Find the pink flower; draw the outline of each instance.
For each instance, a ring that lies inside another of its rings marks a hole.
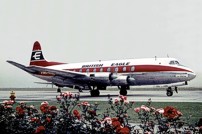
[[[30,108],[34,109],[35,108],[34,105],[30,105]]]
[[[119,97],[121,100],[122,101],[126,101],[127,100],[127,96],[120,95]]]
[[[111,117],[105,117],[104,122],[105,124],[105,122],[109,124],[112,124],[112,120]]]
[[[85,101],[81,103],[81,105],[85,106],[89,106],[91,105],[87,102]]]
[[[115,98],[114,100],[114,104],[117,104],[119,102],[118,98]]]
[[[72,93],[67,91],[67,92],[64,93],[63,96],[66,97],[72,98]]]
[[[13,105],[14,103],[14,101],[12,100],[10,100],[6,103],[9,105]]]
[[[156,112],[160,114],[163,114],[164,113],[164,109],[162,108],[158,108],[160,109],[156,109]]]
[[[6,100],[4,100],[3,103],[5,105],[9,102]]]
[[[63,92],[61,92],[60,96],[64,96],[65,93]]]
[[[153,111],[157,110],[153,107],[151,107],[149,108]]]
[[[4,108],[9,109],[13,108],[12,107],[12,105],[7,105],[5,106],[4,107]]]
[[[56,96],[56,98],[59,102],[62,98],[62,96]]]
[[[179,117],[183,115],[180,111],[177,111],[177,113]]]
[[[50,104],[46,101],[45,101],[40,104],[42,105],[48,105]]]
[[[140,107],[136,107],[138,108],[134,108],[134,111],[137,113],[139,113],[141,109]]]
[[[23,101],[21,101],[20,104],[23,105],[26,103]]]
[[[129,102],[130,101],[126,100],[124,102],[125,105],[129,104]]]
[[[150,112],[150,108],[146,107],[148,106],[143,105],[139,108],[141,108],[141,110],[148,112]]]

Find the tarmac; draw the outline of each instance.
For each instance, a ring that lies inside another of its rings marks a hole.
[[[137,102],[141,101],[146,102],[150,97],[153,102],[202,102],[202,90],[194,90],[191,88],[188,90],[178,90],[178,93],[174,92],[173,96],[170,97],[166,96],[166,89],[162,90],[150,89],[141,89],[142,88],[135,90],[136,89],[130,90],[128,90],[128,94],[127,97],[128,101],[133,101]],[[11,89],[0,89],[0,102],[5,101],[3,100],[8,100],[10,95],[10,91],[15,91],[16,97],[16,101],[34,102],[35,101],[56,101],[56,96],[61,94],[57,93],[55,88],[47,88],[49,89],[41,88],[13,89],[15,88]],[[100,96],[98,97],[92,97],[90,96],[90,92],[88,90],[84,90],[84,91],[79,93],[80,95],[80,100],[83,101],[107,101],[108,99],[108,95],[109,95],[113,98],[118,98],[119,94],[119,89],[114,89],[112,90],[101,90],[100,92]],[[62,89],[62,92],[70,91],[74,94],[78,94],[78,90],[70,89]]]

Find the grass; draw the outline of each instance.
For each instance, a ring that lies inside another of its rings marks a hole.
[[[151,105],[152,107],[157,108],[163,108],[167,106],[172,106],[176,108],[183,113],[183,116],[181,118],[182,120],[187,121],[191,124],[193,124],[199,120],[199,118],[202,118],[202,103],[196,102],[152,102]],[[129,122],[134,123],[139,123],[139,120],[137,115],[134,111],[135,106],[136,107],[139,107],[146,104],[146,102],[135,102],[135,104],[132,109],[129,109],[128,111],[128,115],[129,115],[131,119]],[[97,102],[99,105],[98,107],[99,109],[97,113],[97,114],[101,114],[105,112],[107,108],[110,108],[110,106],[107,101],[97,101]],[[40,106],[40,102],[27,102],[27,105],[35,105],[35,106],[38,110]],[[59,104],[55,101],[51,102],[49,102],[49,105],[54,105],[58,107],[59,109]],[[95,102],[93,101],[89,101],[90,104],[94,104]],[[191,117],[189,121],[186,119],[189,117]],[[79,107],[76,107],[77,110],[80,110]]]

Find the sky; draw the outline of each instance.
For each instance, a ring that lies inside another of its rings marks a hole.
[[[6,60],[12,60],[28,66],[34,41],[40,41],[45,58],[51,61],[57,61],[69,63],[73,62],[77,62],[120,59],[135,58],[168,57],[166,56],[177,58],[181,64],[187,66],[195,71],[197,76],[194,80],[190,82],[190,86],[202,87],[202,65],[201,61],[202,53],[202,0],[123,0],[63,0],[59,1],[43,0],[26,1],[22,0],[15,1],[7,0],[0,0],[0,44],[1,48],[0,57],[0,88],[23,87],[42,87],[46,86],[33,83],[41,80],[32,76],[21,70],[7,63]]]

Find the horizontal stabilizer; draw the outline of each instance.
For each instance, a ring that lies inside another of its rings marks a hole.
[[[29,73],[33,73],[37,72],[33,70],[28,68],[28,67],[25,66],[16,62],[12,61],[10,61],[8,60],[7,62],[25,71]]]

